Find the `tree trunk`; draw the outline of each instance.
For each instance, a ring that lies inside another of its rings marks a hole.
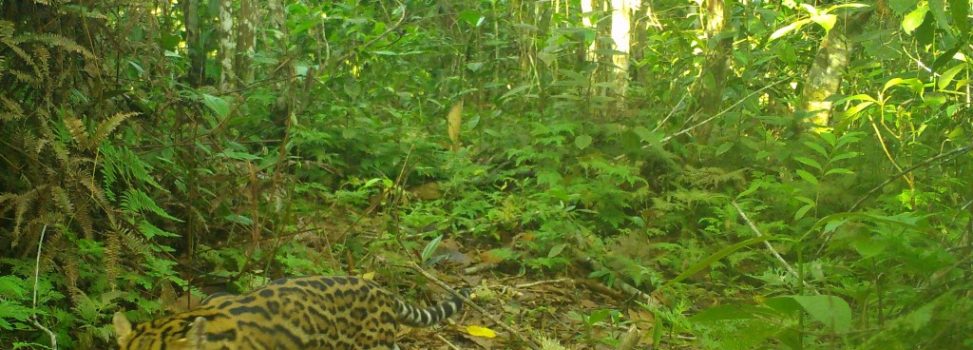
[[[840,20],[822,41],[818,51],[808,73],[802,96],[802,113],[797,114],[799,118],[809,116],[813,131],[817,132],[826,131],[830,122],[832,102],[827,99],[838,92],[842,78],[849,63],[852,49],[852,43],[848,38],[861,30],[873,11],[867,11],[856,15],[843,15]]]
[[[183,10],[186,33],[186,43],[190,65],[187,75],[187,80],[190,86],[197,87],[203,85],[205,78],[205,52],[202,38],[200,34],[199,0],[186,0],[183,4]]]

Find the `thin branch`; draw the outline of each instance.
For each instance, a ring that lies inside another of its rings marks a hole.
[[[40,234],[40,236],[35,263],[35,271],[33,291],[32,309],[32,313],[30,317],[30,320],[35,327],[44,332],[47,333],[50,338],[51,344],[51,348],[57,350],[57,339],[55,334],[49,329],[40,323],[37,317],[37,298],[39,279],[39,267],[44,239],[46,233],[47,225],[44,225]]]
[[[763,243],[776,259],[781,262],[785,269],[795,278],[802,281],[806,287],[813,289],[807,283],[803,281],[798,273],[779,253],[770,242],[765,240]],[[757,237],[762,237],[764,236],[752,221],[748,217],[739,205],[735,201],[731,201],[731,205],[735,208],[738,213]]]
[[[973,144],[971,144],[966,146],[960,147],[946,153],[943,153],[925,160],[907,168],[898,173],[891,176],[881,183],[873,188],[852,205],[848,210],[850,213],[854,211],[866,200],[886,185],[894,181],[898,178],[915,170],[931,164],[939,160],[959,155],[973,150]]]
[[[700,122],[682,130],[672,135],[666,137],[661,140],[661,143],[665,143],[673,138],[689,132],[696,128],[708,123],[722,116],[731,110],[735,109],[739,105],[756,95],[772,87],[790,80],[792,78],[785,78],[772,83],[752,92],[732,105],[722,110],[718,113]]]

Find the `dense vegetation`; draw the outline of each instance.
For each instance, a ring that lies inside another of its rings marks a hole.
[[[125,309],[146,320],[217,290],[246,291],[280,275],[377,274],[375,278],[414,298],[407,286],[432,287],[408,262],[417,262],[452,284],[478,285],[479,305],[494,311],[510,330],[473,311],[466,322],[501,331],[497,339],[473,339],[488,348],[617,348],[630,328],[637,348],[973,348],[973,135],[969,0],[842,1],[137,1],[0,0],[0,348],[105,348],[112,343],[110,314]],[[618,32],[628,25],[629,47],[619,47]],[[468,339],[453,339],[462,348],[474,348]]]

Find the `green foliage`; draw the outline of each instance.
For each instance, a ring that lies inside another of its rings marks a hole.
[[[751,348],[953,348],[971,345],[969,247],[973,230],[969,112],[969,2],[964,0],[892,1],[875,3],[729,2],[727,32],[712,37],[699,27],[703,9],[682,1],[659,1],[636,23],[627,95],[615,94],[607,12],[583,14],[571,4],[420,0],[393,5],[388,2],[268,2],[275,10],[258,12],[252,52],[241,52],[253,76],[224,71],[215,8],[198,8],[199,32],[189,33],[182,4],[30,2],[31,11],[5,1],[0,24],[0,162],[0,214],[0,349],[50,347],[49,338],[33,321],[48,327],[64,348],[103,348],[110,344],[110,314],[125,309],[139,321],[181,306],[184,295],[200,296],[222,289],[241,291],[284,275],[378,272],[393,280],[405,278],[389,268],[414,259],[431,266],[452,261],[442,250],[477,251],[501,273],[521,273],[528,278],[566,275],[663,293],[668,303],[642,306],[656,318],[652,337],[658,347]],[[803,104],[808,68],[827,35],[848,27],[845,17],[875,11],[851,39],[851,61],[831,102],[829,129],[810,129]],[[617,345],[617,330],[629,324],[620,304],[551,314],[572,314],[585,347]],[[731,36],[724,87],[714,106],[694,106],[698,88],[717,85],[707,65],[723,36]],[[464,102],[458,127],[444,117],[459,100]]]

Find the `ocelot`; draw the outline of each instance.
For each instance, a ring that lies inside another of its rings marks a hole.
[[[121,350],[202,350],[223,349],[246,350],[310,350],[314,349],[383,350],[399,349],[395,341],[399,323],[421,328],[436,324],[462,309],[462,299],[455,297],[436,305],[425,308],[411,306],[373,282],[355,277],[332,277],[319,276],[276,280],[266,286],[243,295],[222,295],[208,299],[195,309],[132,326],[123,313],[117,312],[112,320]],[[464,289],[461,294],[468,297],[469,291]]]

